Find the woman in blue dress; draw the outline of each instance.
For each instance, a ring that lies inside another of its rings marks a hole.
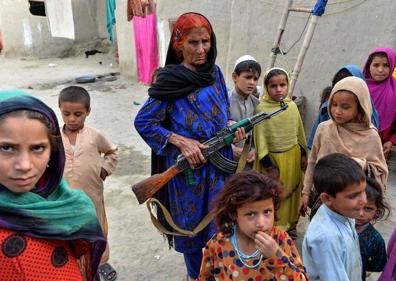
[[[210,23],[204,16],[196,13],[187,13],[180,16],[174,25],[169,47],[165,66],[159,74],[155,83],[149,90],[149,98],[140,110],[134,122],[136,129],[153,151],[152,164],[152,174],[158,173],[175,164],[176,157],[181,153],[185,156],[192,168],[201,167],[192,170],[193,182],[186,180],[186,173],[181,173],[174,177],[156,196],[167,206],[176,225],[185,230],[193,230],[210,211],[212,202],[223,187],[223,183],[229,175],[205,160],[200,150],[206,146],[200,143],[214,136],[219,131],[232,123],[226,86],[221,70],[215,63],[216,55],[216,39]],[[183,253],[189,279],[194,280],[198,278],[202,256],[202,248],[215,232],[214,224],[210,224],[194,237],[180,236],[168,236],[170,245],[175,247],[176,251]],[[232,160],[232,147],[226,147],[219,151],[224,156]],[[246,137],[245,131],[239,129],[233,142],[237,142]],[[161,212],[156,212],[160,220]]]

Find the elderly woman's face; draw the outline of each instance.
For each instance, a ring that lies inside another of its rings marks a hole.
[[[195,70],[200,66],[206,63],[207,59],[207,55],[210,49],[211,45],[211,41],[210,36],[208,32],[203,26],[199,28],[193,28],[188,34],[184,44],[182,45],[181,49],[183,56],[183,62],[182,60],[183,65],[190,69]]]

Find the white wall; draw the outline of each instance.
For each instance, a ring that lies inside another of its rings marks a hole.
[[[136,53],[135,52],[135,42],[134,38],[133,25],[132,21],[128,22],[127,19],[127,4],[126,0],[116,0],[116,32],[118,48],[119,58],[119,62],[120,68],[122,75],[126,76],[136,81],[137,81]]]
[[[309,130],[316,115],[321,91],[325,86],[329,85],[334,73],[344,65],[353,63],[362,66],[369,52],[376,47],[387,46],[396,49],[396,22],[394,18],[396,11],[396,0],[355,0],[345,1],[329,0],[325,15],[319,19],[310,48],[307,53],[295,90],[295,95],[303,95],[307,97],[306,129]],[[231,78],[232,68],[236,59],[243,54],[251,54],[260,62],[264,71],[267,66],[271,48],[276,36],[277,31],[285,0],[261,0],[257,1],[245,0],[157,0],[159,29],[159,45],[161,62],[168,46],[169,36],[168,20],[188,11],[200,12],[210,19],[217,37],[218,56],[217,61],[223,72],[227,82],[231,85]],[[281,45],[283,50],[288,49],[299,37],[306,23],[308,14],[300,13],[291,13],[289,17]],[[286,56],[279,55],[275,66],[281,66],[291,71],[296,61],[304,36]],[[122,69],[136,77],[133,55],[134,51],[130,39],[128,45],[120,47],[129,50],[122,53],[128,54],[129,68],[125,64]],[[312,0],[295,0],[293,7],[311,8],[316,1]],[[126,24],[126,20],[118,20],[117,28]],[[128,32],[132,37],[133,33],[128,27]],[[122,57],[120,52],[120,61],[125,61]],[[120,13],[125,14],[124,9]]]
[[[76,47],[76,45],[107,37],[106,24],[106,0],[72,0],[75,29],[75,40],[60,38],[55,38],[50,35],[49,27],[47,17],[34,16],[30,14],[28,0],[0,0],[0,12],[1,24],[0,28],[2,31],[5,48],[5,54],[9,56],[36,56],[40,57],[61,56],[67,54],[70,49]]]

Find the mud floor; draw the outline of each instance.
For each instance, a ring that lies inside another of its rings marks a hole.
[[[104,55],[96,55],[87,59],[80,57],[60,59],[6,59],[0,55],[0,89],[8,89],[13,88],[24,89],[36,95],[50,105],[60,117],[57,105],[57,97],[60,90],[67,86],[76,84],[73,78],[84,75],[93,75],[99,78],[96,82],[82,85],[90,92],[92,101],[92,111],[86,123],[100,130],[119,147],[120,154],[117,171],[105,181],[105,202],[109,225],[110,262],[116,268],[120,281],[164,280],[171,281],[184,281],[186,275],[182,255],[168,249],[167,243],[159,233],[152,225],[145,205],[139,205],[131,190],[132,184],[147,177],[150,172],[150,149],[143,141],[135,130],[133,124],[134,117],[141,106],[147,98],[147,86],[132,82],[118,75],[119,70],[112,58]],[[378,223],[377,227],[387,240],[396,224],[395,211],[387,222]],[[396,192],[395,159],[387,195],[392,206],[396,205]],[[307,219],[301,219],[298,227],[299,237],[296,243],[300,246],[307,224]],[[107,81],[106,77],[115,76],[116,81]],[[374,273],[368,280],[376,280]]]

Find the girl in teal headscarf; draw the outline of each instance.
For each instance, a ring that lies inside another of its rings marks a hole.
[[[32,96],[20,91],[0,91],[0,249],[0,275],[7,280],[96,280],[96,272],[106,243],[97,219],[94,205],[86,195],[78,190],[69,189],[66,182],[62,179],[65,157],[58,123],[54,112],[45,104]]]

